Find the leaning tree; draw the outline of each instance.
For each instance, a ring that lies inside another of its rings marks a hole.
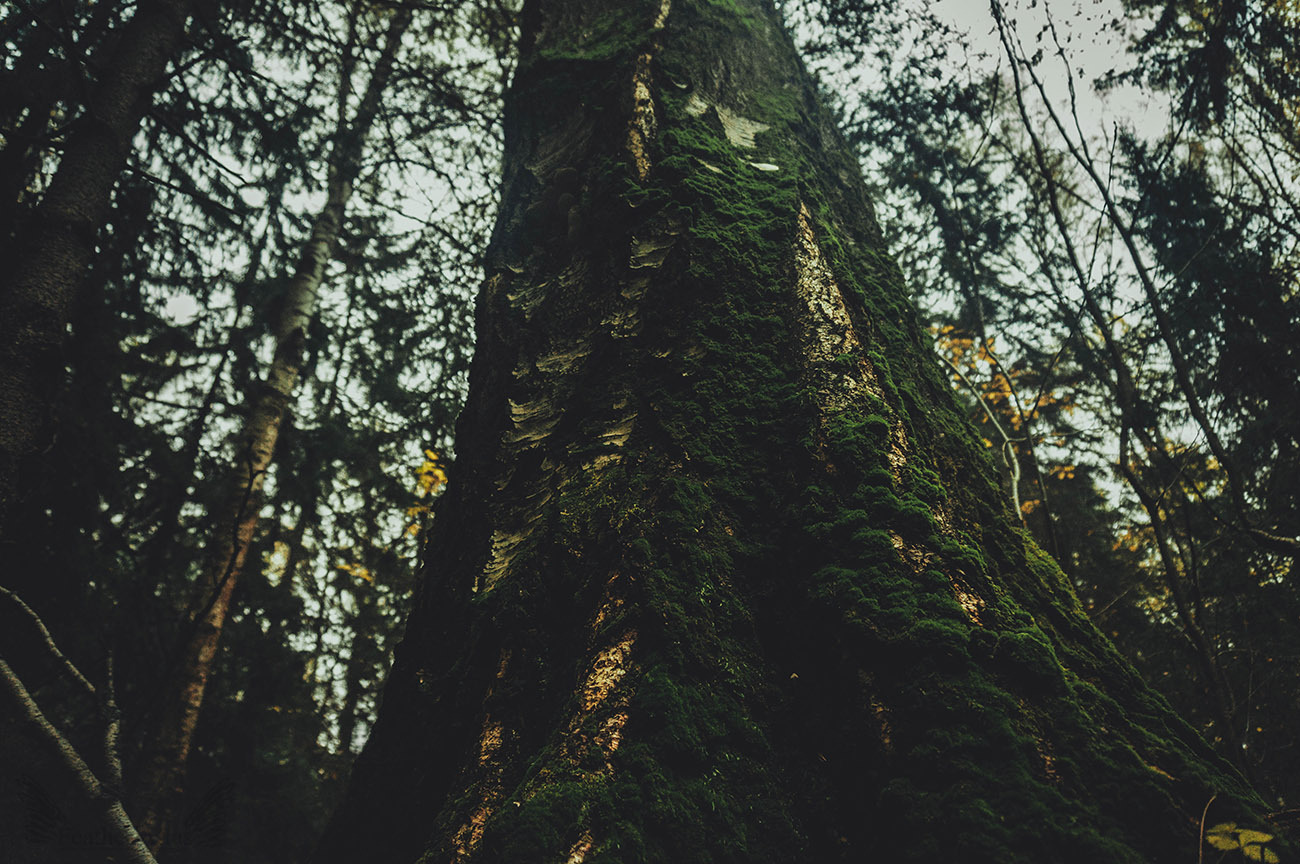
[[[883,243],[858,171],[769,0],[528,0],[522,14],[521,58],[508,100],[502,203],[480,302],[470,400],[460,420],[454,482],[439,505],[418,594],[373,733],[317,854],[317,862],[726,861],[1194,862],[1204,836],[1267,861],[1289,854],[1265,827],[1262,802],[1150,689],[1088,620],[1066,579],[1011,515],[982,442],[962,420]]]

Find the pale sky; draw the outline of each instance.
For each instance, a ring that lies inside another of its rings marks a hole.
[[[1148,138],[1162,134],[1167,112],[1136,88],[1128,86],[1110,91],[1102,98],[1092,90],[1092,82],[1107,73],[1130,66],[1126,48],[1134,22],[1127,20],[1120,0],[1003,0],[1008,19],[1013,22],[1026,54],[1042,47],[1045,57],[1039,69],[1049,96],[1060,109],[1069,106],[1067,76],[1048,33],[1043,33],[1041,43],[1037,37],[1052,19],[1073,70],[1081,123],[1088,134],[1098,133],[1116,123],[1130,126]],[[972,50],[971,64],[976,74],[1007,67],[987,0],[936,0],[928,5],[931,11],[942,20],[969,34]]]

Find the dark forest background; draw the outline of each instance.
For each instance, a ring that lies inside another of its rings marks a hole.
[[[215,851],[249,862],[302,860],[309,852],[367,733],[405,610],[433,500],[456,470],[451,428],[466,390],[474,297],[497,192],[501,94],[511,75],[514,2],[228,2],[197,4],[131,141],[105,217],[94,226],[92,263],[73,300],[53,410],[6,535],[0,653],[53,725],[98,768],[109,687],[120,710],[122,776],[129,809],[159,798],[159,776],[187,767],[163,861],[203,860]],[[789,2],[785,11],[860,155],[884,224],[953,386],[1004,467],[1004,492],[1029,529],[1072,577],[1088,611],[1140,672],[1281,810],[1300,806],[1300,598],[1293,566],[1300,547],[1300,212],[1300,13],[1284,0],[1127,0],[1122,4],[994,5],[971,34],[904,0]],[[97,114],[109,80],[139,46],[132,27],[163,2],[17,0],[0,8],[0,263],[19,260],[45,225],[42,207]],[[59,788],[7,715],[0,749],[11,806],[0,832],[17,838],[33,812],[70,812],[76,791]],[[167,742],[165,704],[195,678],[188,652],[228,584],[231,589],[187,759]],[[252,468],[253,432],[286,356],[297,361],[267,466]],[[1105,33],[1118,47],[1107,75],[1083,71],[1077,58]],[[1099,94],[1119,104],[1119,120],[1102,127],[1081,107]],[[84,673],[97,695],[72,680],[52,644]],[[289,346],[282,323],[305,312],[306,326]],[[320,279],[305,310],[301,282],[316,263]],[[232,541],[246,557],[237,574],[229,564]]]

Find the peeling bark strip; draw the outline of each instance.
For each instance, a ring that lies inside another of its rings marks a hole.
[[[1031,544],[1002,504],[995,471],[929,355],[896,267],[886,256],[853,156],[841,141],[768,0],[612,0],[528,0],[523,11],[522,55],[507,104],[503,198],[478,313],[478,347],[457,439],[458,475],[438,505],[420,587],[373,732],[315,858],[319,864],[674,862],[1179,862],[1195,859],[1203,803],[1215,795],[1216,818],[1257,826],[1263,805],[1143,683],[1088,621],[1059,569]]]
[[[53,435],[51,407],[64,383],[61,349],[79,288],[94,255],[96,238],[108,214],[112,192],[129,154],[132,139],[183,40],[185,25],[194,7],[192,0],[146,0],[140,3],[108,55],[95,57],[102,76],[85,107],[85,114],[71,133],[51,185],[31,217],[23,243],[16,244],[17,260],[5,262],[10,277],[0,284],[0,548],[23,539],[9,535],[9,512],[21,505],[21,489],[15,486],[23,464],[48,446]]]
[[[153,744],[139,777],[134,779],[140,831],[155,854],[165,841],[169,819],[182,797],[186,765],[206,689],[236,584],[241,577],[260,514],[264,481],[274,453],[280,427],[295,391],[303,360],[304,343],[342,226],[371,126],[377,118],[403,36],[411,22],[411,11],[402,9],[391,18],[383,47],[354,116],[350,119],[340,110],[337,135],[327,163],[326,201],[301,252],[296,272],[290,281],[274,331],[276,343],[272,362],[235,442],[235,458],[224,481],[226,491],[211,519],[215,529],[208,546],[206,561],[188,610],[190,631],[172,686],[164,695],[151,738]]]

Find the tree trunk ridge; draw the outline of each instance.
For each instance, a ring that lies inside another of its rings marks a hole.
[[[470,399],[459,422],[454,480],[438,507],[420,586],[375,727],[315,861],[338,862],[855,861],[1195,861],[1202,808],[1215,795],[1210,821],[1260,825],[1261,801],[1142,681],[1086,617],[1067,580],[1006,509],[989,456],[960,414],[921,333],[897,267],[888,257],[857,167],[768,0],[530,0],[523,9],[523,54],[507,103],[503,200],[479,305]]]

